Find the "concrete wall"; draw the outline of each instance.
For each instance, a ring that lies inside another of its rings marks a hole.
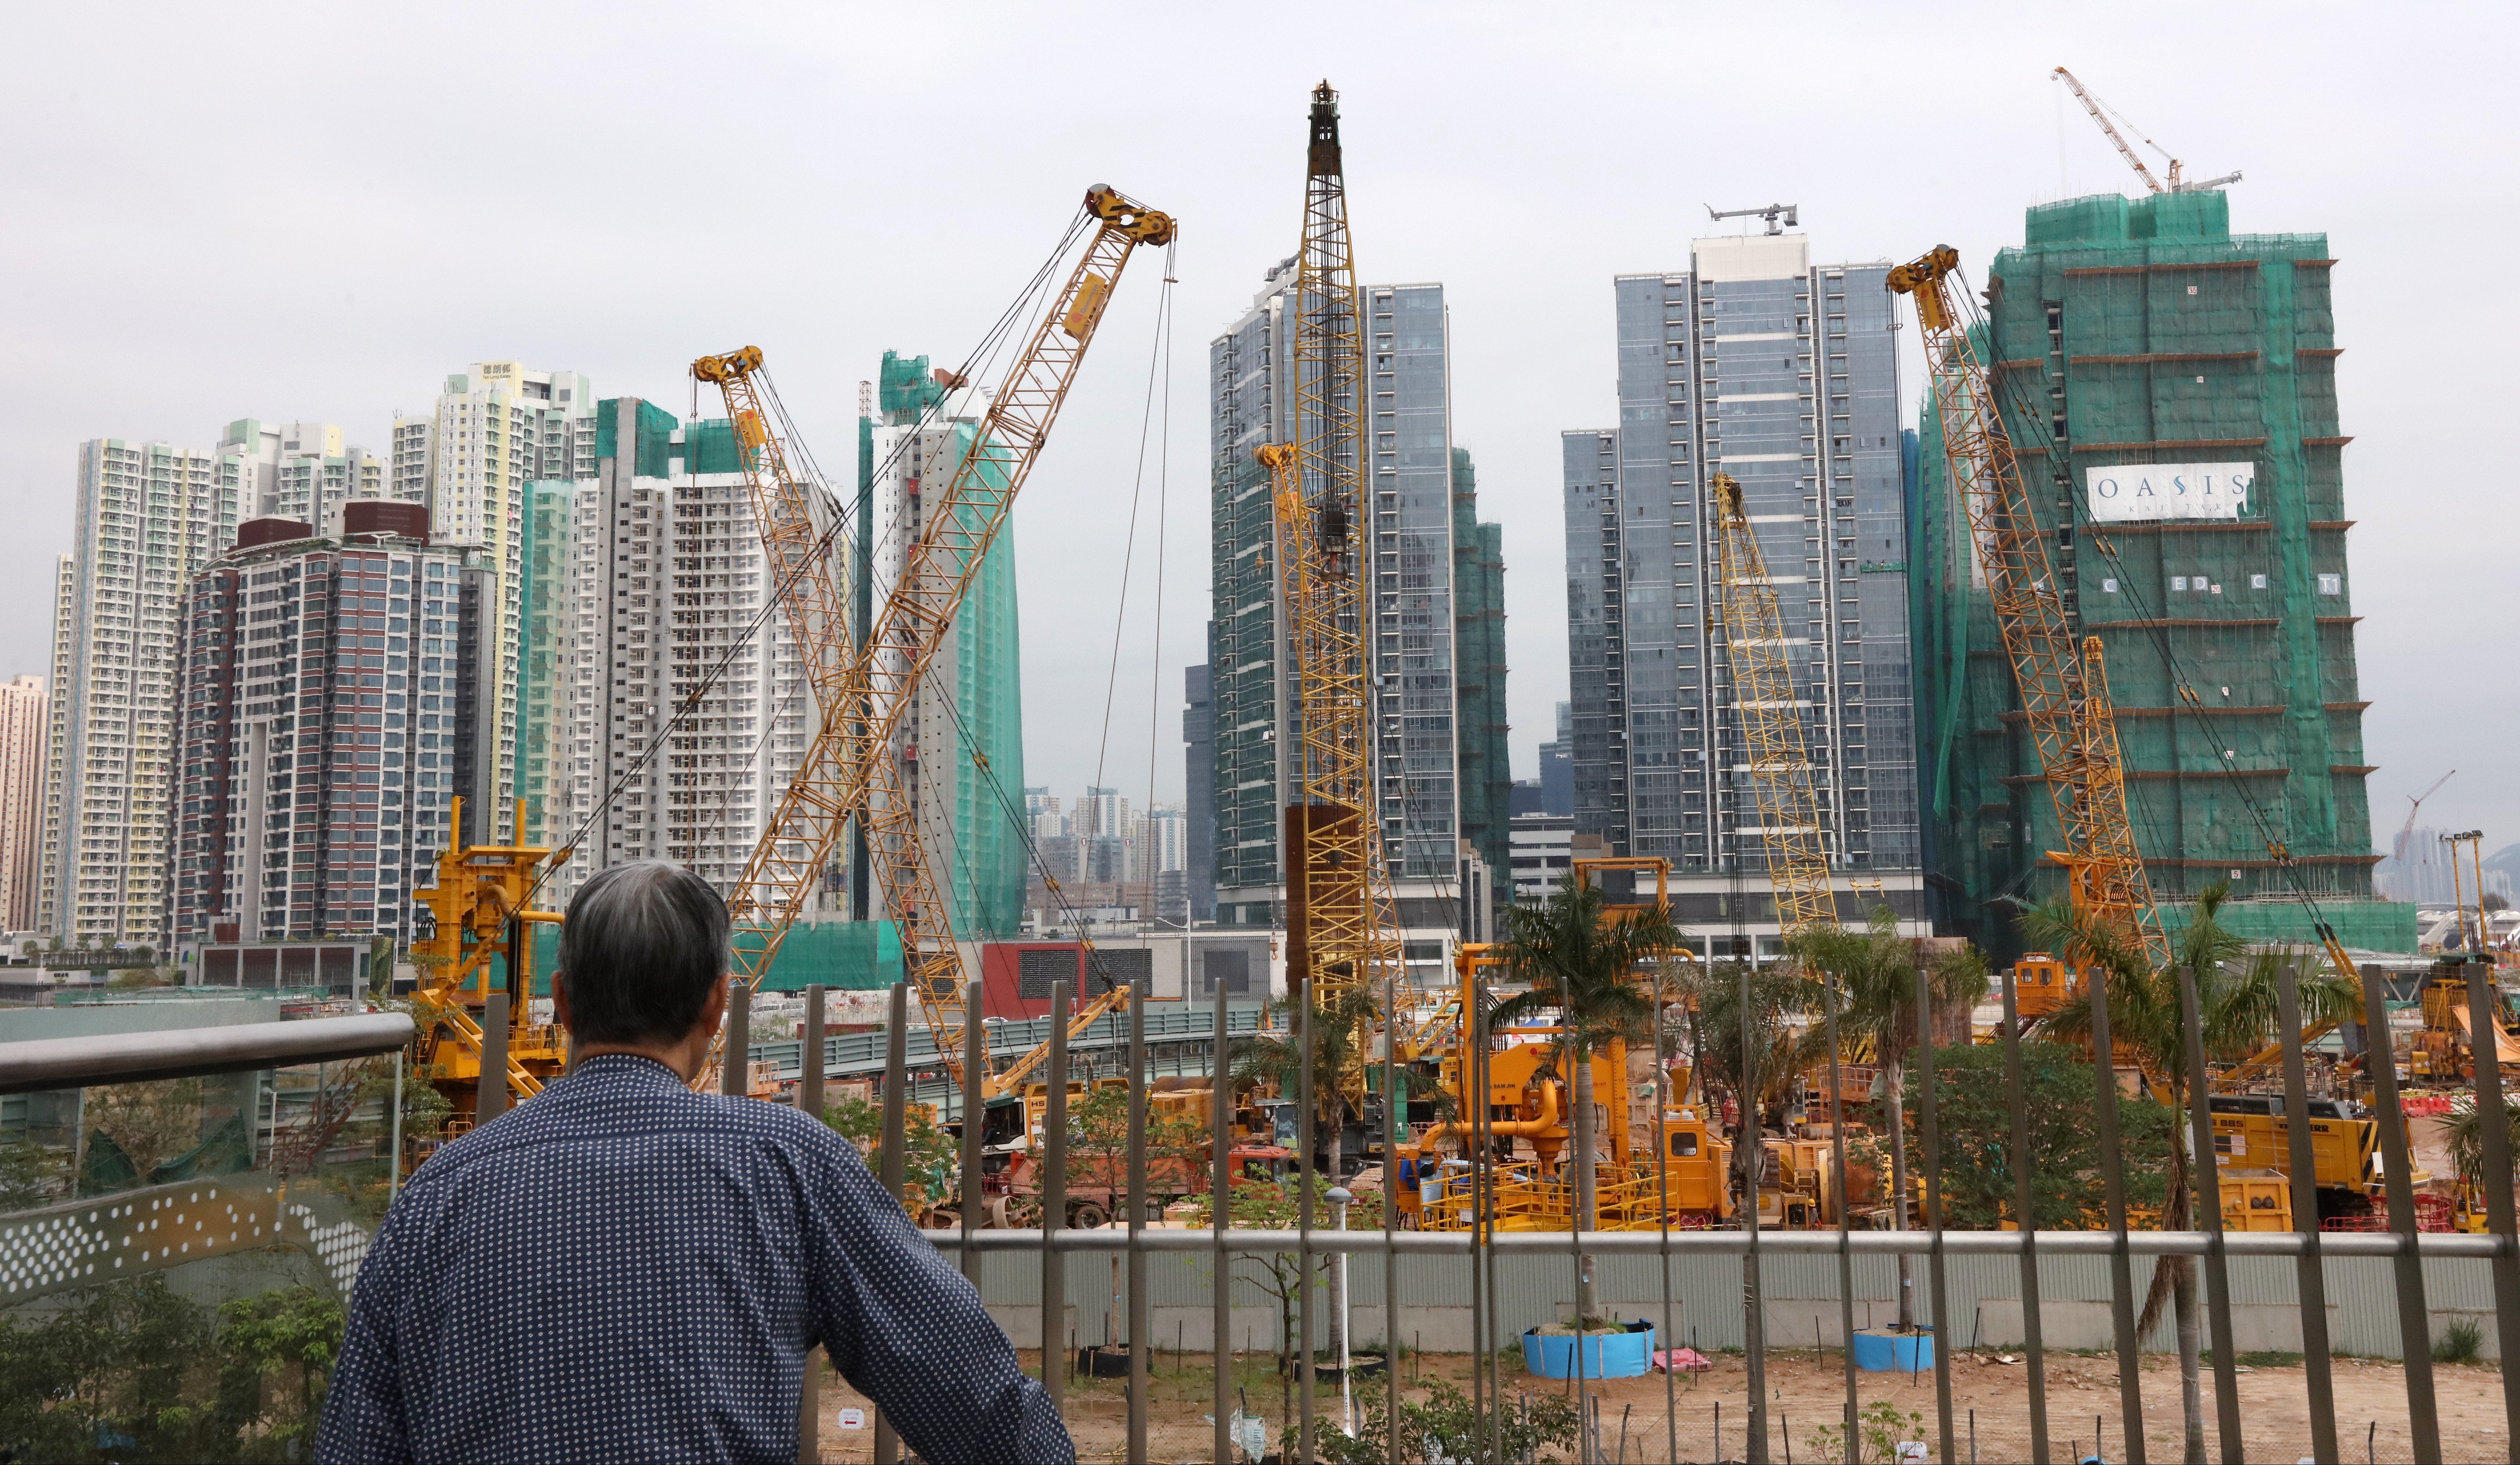
[[[2322,1263],[2332,1343],[2337,1353],[2387,1358],[2401,1355],[2391,1264],[2382,1259],[2328,1259]],[[1841,1330],[1834,1257],[1768,1257],[1763,1264],[1768,1341],[1776,1347],[1838,1346]],[[1742,1346],[1742,1271],[1735,1257],[1676,1257],[1671,1264],[1673,1335],[1703,1350]],[[1465,1351],[1471,1344],[1468,1265],[1452,1259],[1406,1258],[1399,1264],[1399,1331],[1437,1352]],[[2018,1264],[2010,1258],[1954,1257],[1947,1262],[1953,1337],[1960,1347],[2014,1344],[2022,1331]],[[2040,1259],[2046,1345],[2056,1348],[2104,1349],[2112,1346],[2106,1259],[2051,1257]],[[2236,1259],[2229,1265],[2237,1346],[2244,1350],[2300,1350],[2294,1264],[2289,1260]],[[1172,1347],[1177,1323],[1188,1348],[1206,1344],[1214,1267],[1205,1256],[1158,1254],[1148,1259],[1157,1342]],[[1572,1258],[1499,1261],[1499,1338],[1564,1317],[1574,1293]],[[2457,1319],[2483,1320],[2487,1356],[2495,1354],[2492,1287],[2486,1262],[2456,1258],[2424,1263],[2425,1287],[2436,1339]],[[1662,1320],[1661,1278],[1654,1257],[1598,1258],[1597,1267],[1605,1310],[1623,1317]],[[1111,1266],[1106,1257],[1070,1255],[1067,1289],[1076,1335],[1100,1342],[1111,1304]],[[1039,1301],[1036,1259],[995,1253],[983,1264],[982,1294],[1002,1315]],[[1856,1259],[1856,1326],[1885,1324],[1896,1318],[1896,1267],[1891,1258]],[[1244,1260],[1234,1284],[1235,1330],[1263,1351],[1274,1348],[1279,1304],[1246,1277],[1259,1264]],[[1383,1338],[1384,1263],[1361,1256],[1351,1262],[1354,1336],[1361,1343]],[[1927,1263],[1918,1257],[1913,1267],[1919,1320],[1932,1321]],[[2158,1353],[2175,1349],[2173,1321],[2166,1315],[2142,1346]],[[2152,1264],[2138,1257],[2132,1271],[2138,1304],[2149,1283]],[[1316,1297],[1316,1341],[1328,1341],[1328,1293]]]

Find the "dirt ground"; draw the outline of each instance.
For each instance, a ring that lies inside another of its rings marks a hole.
[[[1989,1353],[1954,1356],[1955,1462],[2005,1462],[2031,1459],[2026,1368]],[[2114,1355],[2060,1354],[2048,1356],[2048,1406],[2052,1459],[2070,1463],[2098,1448],[2109,1461],[2125,1459]],[[2403,1370],[2392,1362],[2338,1357],[2333,1363],[2333,1403],[2344,1461],[2411,1461]],[[1844,1400],[1842,1365],[1836,1354],[1778,1350],[1769,1358],[1771,1458],[1815,1461],[1816,1429],[1836,1424]],[[1719,1354],[1711,1372],[1673,1379],[1680,1462],[1716,1462],[1745,1458],[1746,1370],[1739,1354]],[[2291,1465],[2312,1454],[2306,1371],[2300,1362],[2259,1358],[2237,1377],[2248,1460]],[[1155,1461],[1207,1460],[1211,1454],[1211,1368],[1206,1355],[1157,1354],[1148,1451]],[[2436,1365],[2436,1391],[2446,1459],[2507,1459],[2499,1373],[2492,1366]],[[1665,1411],[1666,1380],[1657,1374],[1586,1386],[1598,1398],[1602,1461],[1656,1462],[1674,1458]],[[1120,1381],[1069,1382],[1065,1413],[1082,1461],[1124,1461],[1127,1453],[1125,1387]],[[2149,1459],[2177,1462],[2183,1454],[2176,1359],[2146,1356],[2141,1385]],[[1934,1376],[1929,1368],[1918,1377],[1864,1375],[1858,1395],[1865,1409],[1882,1401],[1914,1420],[1914,1434],[1938,1461]],[[842,1408],[868,1409],[867,1402],[827,1371],[821,1398],[821,1459],[833,1462],[873,1460],[873,1426],[840,1428]],[[1236,1380],[1251,1410],[1281,1423],[1280,1380],[1265,1357],[1237,1363]],[[1403,1378],[1443,1377],[1467,1390],[1470,1360],[1455,1354],[1403,1360]],[[1572,1384],[1532,1378],[1510,1360],[1503,1366],[1505,1395],[1572,1392]],[[2204,1400],[2208,1457],[2220,1460],[2210,1367]],[[1340,1414],[1336,1388],[1324,1387],[1315,1401],[1327,1429]],[[1026,1370],[1038,1372],[1038,1355],[1024,1354]]]

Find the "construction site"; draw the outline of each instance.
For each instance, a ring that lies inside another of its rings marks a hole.
[[[728,423],[713,468],[742,475],[771,595],[738,637],[786,635],[808,722],[795,768],[724,891],[734,923],[728,1018],[696,1088],[826,1117],[976,1288],[1091,1457],[1139,1460],[1881,1459],[2456,1459],[2520,1439],[2520,1381],[2488,1365],[2520,1343],[2520,1271],[2504,1083],[2520,1068],[2520,1022],[2473,838],[2462,894],[2424,951],[2410,906],[2375,895],[2347,555],[2329,247],[2321,235],[2233,235],[2224,185],[2154,171],[2067,74],[2146,190],[2042,204],[1974,280],[1956,249],[1922,239],[1885,276],[1925,378],[1907,557],[1923,866],[1897,902],[1835,843],[1822,665],[1836,605],[1804,616],[1805,488],[1710,458],[1682,515],[1706,548],[1711,756],[1733,882],[1773,920],[1774,947],[1710,939],[1676,898],[1688,862],[1584,843],[1550,897],[1431,927],[1396,873],[1400,637],[1380,635],[1407,511],[1371,466],[1388,302],[1359,288],[1337,94],[1325,80],[1286,120],[1285,198],[1281,422],[1236,479],[1266,505],[1255,633],[1280,649],[1276,896],[1250,983],[1230,988],[1190,932],[1105,939],[1024,837],[1022,747],[1000,708],[1012,650],[1008,523],[1119,292],[1170,292],[1181,218],[1100,182],[984,342],[951,370],[889,360],[852,498],[819,477],[756,345],[711,341],[690,371]],[[390,1197],[440,1149],[565,1080],[572,1043],[548,1000],[567,869],[601,862],[601,839],[521,797],[486,813],[455,801],[408,954],[410,1041],[324,1066],[246,1147],[281,1208],[352,1148]],[[881,1411],[811,1357],[801,1459],[903,1459]],[[733,650],[681,670],[647,757],[695,770]],[[1030,879],[1072,918],[1018,945],[994,892]],[[905,483],[898,519],[878,523],[876,483]],[[410,1086],[426,1086],[439,1118],[405,1126]]]

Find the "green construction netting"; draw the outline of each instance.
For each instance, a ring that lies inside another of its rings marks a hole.
[[[954,694],[960,719],[949,729],[956,742],[950,750],[922,748],[924,777],[942,778],[935,753],[950,752],[955,847],[927,852],[954,906],[954,930],[965,939],[1009,939],[1022,922],[1028,860],[1020,793],[1024,783],[1019,632],[1013,542],[1010,525],[1001,527],[954,622]],[[968,453],[976,429],[964,423],[956,426],[956,455]],[[992,463],[980,470],[994,486],[1003,487],[1003,476]],[[967,507],[968,523],[978,527],[977,511]]]
[[[737,444],[732,422],[724,419],[694,421],[685,427],[685,471],[695,473],[737,473],[744,469]]]
[[[1470,841],[1488,866],[1495,889],[1510,889],[1510,812],[1511,782],[1508,732],[1502,525],[1477,522],[1476,471],[1468,450],[1457,448],[1452,452],[1452,481],[1456,677],[1461,837]]]
[[[905,358],[887,349],[880,364],[878,382],[878,407],[887,422],[898,424],[916,421],[944,395],[943,389],[932,377],[929,357]]]
[[[671,438],[679,423],[671,413],[650,401],[639,399],[637,405],[633,468],[635,475],[659,478],[671,476],[670,459],[674,456]],[[596,456],[600,460],[617,457],[618,404],[621,399],[604,399],[598,405]]]
[[[2233,923],[2267,939],[2310,939],[2312,919],[2267,853],[2272,837],[2298,861],[2297,878],[2351,944],[2411,949],[2412,908],[2375,900],[2345,533],[2327,245],[2324,235],[2231,236],[2224,194],[2073,199],[2029,209],[2023,246],[2000,251],[1989,274],[1988,334],[1981,339],[2060,579],[2073,587],[2082,626],[2103,642],[2137,836],[2167,921],[2204,886],[2228,881],[2239,897]],[[1958,888],[1952,913],[2000,950],[2010,950],[2002,898],[2041,900],[2061,890],[2060,872],[2042,858],[2061,840],[2017,712],[2017,697],[1946,467],[1931,404],[1922,415],[1921,476],[1911,559],[1929,570],[1915,603],[1920,738],[1935,866]],[[2248,506],[2236,519],[2094,523],[2088,499],[2089,470],[2238,461],[2255,466]]]
[[[767,990],[791,991],[812,985],[858,990],[883,989],[902,978],[902,958],[897,927],[889,921],[843,922],[796,925],[786,936],[763,986]],[[534,928],[533,994],[549,996],[551,973],[558,967],[560,927],[545,924]],[[490,985],[494,990],[505,984],[505,961],[493,958]]]
[[[547,840],[546,809],[557,698],[563,668],[568,591],[567,556],[575,485],[568,481],[545,481],[526,484],[519,585],[519,612],[522,628],[516,736],[521,791],[527,806],[527,841],[534,844]]]

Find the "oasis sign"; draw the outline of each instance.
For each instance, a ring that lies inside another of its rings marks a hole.
[[[2132,465],[2086,469],[2087,494],[2092,518],[2099,523],[2190,518],[2232,519],[2244,513],[2255,475],[2254,463],[2238,463]]]

